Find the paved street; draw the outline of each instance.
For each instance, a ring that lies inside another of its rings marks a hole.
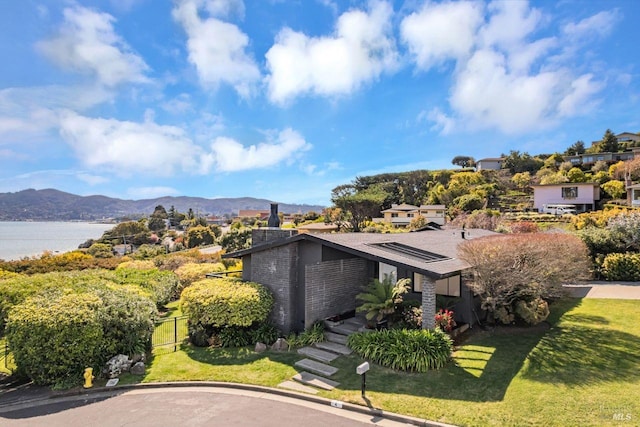
[[[408,425],[354,412],[293,398],[260,392],[209,387],[170,387],[153,389],[136,389],[117,394],[105,393],[46,400],[37,404],[24,405],[11,412],[0,412],[0,425],[8,427],[27,426],[31,427],[142,426],[161,426],[174,425],[184,427],[213,426],[237,427],[254,426],[276,427],[295,426],[314,427],[337,426],[354,427],[376,425],[392,427]]]

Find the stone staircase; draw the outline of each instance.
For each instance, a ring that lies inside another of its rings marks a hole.
[[[306,358],[297,361],[294,365],[302,370],[290,380],[279,384],[279,387],[301,392],[315,394],[320,390],[332,390],[340,384],[328,378],[337,373],[339,369],[329,364],[342,355],[349,355],[352,351],[346,346],[348,335],[365,329],[363,319],[355,317],[338,322],[325,321],[325,341],[306,347],[298,349],[298,353]]]

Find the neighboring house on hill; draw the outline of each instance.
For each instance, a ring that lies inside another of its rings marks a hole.
[[[632,207],[640,207],[640,184],[632,184],[634,185],[629,185],[626,187],[627,191],[627,204]]]
[[[276,228],[253,229],[253,244],[251,248],[223,255],[223,258],[241,258],[243,262],[243,279],[259,283],[272,290],[275,301],[270,320],[285,334],[294,331],[300,331],[311,326],[316,321],[353,311],[361,302],[356,301],[356,296],[374,278],[382,279],[385,274],[391,274],[396,278],[412,278],[412,288],[409,297],[420,300],[423,311],[423,328],[433,328],[437,294],[461,298],[454,309],[458,321],[473,324],[475,318],[473,312],[474,297],[471,292],[462,282],[461,273],[471,266],[457,257],[457,247],[463,240],[462,232],[449,230],[431,230],[418,232],[389,234],[369,233],[297,234],[295,230],[288,230]],[[466,238],[475,238],[495,234],[489,230],[465,230]]]
[[[499,158],[484,158],[476,161],[476,171],[487,170],[498,170],[502,169],[502,166],[505,159],[501,157]]]
[[[616,136],[617,141],[620,142],[640,142],[640,135],[629,132],[624,132],[617,135]]]
[[[561,204],[568,205],[574,205],[577,212],[584,212],[594,210],[596,206],[596,201],[600,200],[600,187],[598,183],[563,183],[559,184],[533,185],[534,197],[534,208],[541,212],[543,211],[546,205]]]
[[[440,225],[444,225],[446,209],[445,205],[426,205],[416,206],[404,203],[402,204],[392,204],[391,208],[381,211],[383,215],[383,222],[390,223],[397,227],[405,227],[409,225],[411,221],[419,216],[423,217],[428,221]]]
[[[640,147],[635,147],[630,151],[619,152],[613,153],[609,152],[597,153],[586,153],[578,155],[568,156],[563,157],[565,161],[570,161],[573,165],[592,164],[598,161],[603,161],[611,163],[630,160],[635,158],[640,152]]]

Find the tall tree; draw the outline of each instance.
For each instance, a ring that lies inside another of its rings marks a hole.
[[[612,153],[618,152],[619,148],[618,141],[614,133],[609,129],[607,129],[600,143],[599,142],[601,152],[614,152]]]
[[[583,141],[579,140],[573,144],[566,150],[564,154],[569,156],[573,155],[577,155],[584,154],[585,152],[585,146]]]
[[[364,226],[365,222],[379,215],[383,204],[388,195],[383,189],[381,185],[373,185],[364,190],[356,191],[355,185],[349,184],[336,187],[332,191],[332,203],[346,213],[353,232],[360,232]]]
[[[464,156],[458,155],[460,156],[455,156],[452,160],[451,164],[460,166],[464,168],[473,167],[475,166],[475,159],[472,157],[468,156]]]

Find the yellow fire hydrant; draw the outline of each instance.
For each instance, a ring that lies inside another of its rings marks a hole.
[[[83,375],[85,380],[84,388],[90,388],[93,386],[92,381],[95,378],[92,374],[93,368],[86,368]]]

